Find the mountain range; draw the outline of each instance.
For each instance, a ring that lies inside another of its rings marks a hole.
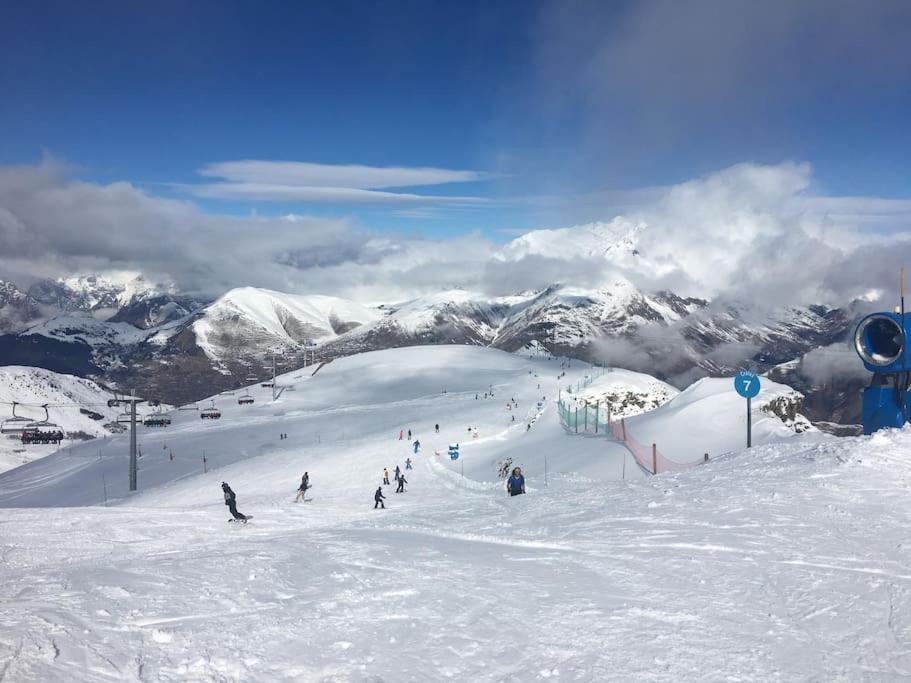
[[[683,386],[698,377],[732,374],[747,357],[758,371],[797,361],[808,351],[844,340],[859,314],[852,305],[837,309],[819,306],[760,308],[753,305],[722,304],[663,291],[643,292],[623,277],[614,277],[593,288],[559,282],[543,289],[496,297],[461,289],[444,290],[405,301],[368,306],[338,297],[293,294],[252,287],[232,289],[213,301],[180,293],[173,286],[151,283],[136,274],[74,277],[53,281],[39,281],[25,290],[0,280],[0,365],[31,365],[91,378],[113,388],[133,389],[171,404],[185,403],[268,376],[274,354],[280,370],[295,369],[315,358],[325,360],[372,350],[426,344],[464,344],[488,346],[514,352],[547,352],[641,370]],[[572,244],[581,254],[602,256],[613,263],[636,258],[636,237],[641,226],[613,223],[577,227]],[[791,378],[817,409],[810,419],[843,422],[857,421],[852,409],[813,399],[813,384],[799,374],[799,365],[777,376],[780,381]],[[537,231],[514,240],[501,251],[503,260],[545,251],[566,237],[558,231]]]

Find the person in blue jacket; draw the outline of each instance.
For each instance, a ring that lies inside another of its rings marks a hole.
[[[507,490],[510,496],[525,494],[525,482],[524,477],[521,472],[521,468],[515,467],[513,470],[511,475],[507,481]]]

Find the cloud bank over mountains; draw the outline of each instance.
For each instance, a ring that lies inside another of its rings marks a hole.
[[[161,197],[128,182],[105,184],[83,182],[61,164],[47,160],[38,166],[0,167],[0,277],[26,285],[35,278],[124,270],[141,272],[149,279],[173,283],[182,290],[215,296],[234,286],[251,285],[292,292],[326,293],[371,302],[401,300],[444,288],[461,287],[493,294],[507,294],[560,282],[599,288],[624,277],[646,291],[665,289],[687,296],[755,301],[770,305],[820,303],[839,305],[858,297],[892,296],[899,266],[911,263],[911,200],[828,196],[816,192],[809,164],[742,164],[679,184],[643,193],[623,216],[605,215],[603,223],[550,230],[533,230],[504,246],[476,231],[449,239],[428,239],[376,231],[356,220],[296,215],[280,217],[238,217],[207,212],[191,201]],[[319,164],[241,161],[209,165],[203,172],[230,185],[333,189],[341,186],[352,192],[484,180],[484,172],[356,166],[325,167]]]

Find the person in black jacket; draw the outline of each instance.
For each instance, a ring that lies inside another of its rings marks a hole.
[[[405,492],[404,486],[407,482],[404,476],[404,474],[400,474],[398,481],[398,487],[395,492],[397,493],[401,492]]]
[[[308,472],[305,472],[302,479],[295,502],[299,502],[301,500],[305,498],[306,492],[310,487],[309,480],[309,476]]]
[[[235,494],[228,484],[222,481],[222,488],[225,500],[225,505],[227,505],[232,515],[235,520],[246,521],[249,517],[237,511],[236,504],[236,498]]]
[[[383,501],[385,498],[382,491],[382,485],[376,491],[374,496],[375,500],[375,510],[378,506],[385,510],[385,506]]]

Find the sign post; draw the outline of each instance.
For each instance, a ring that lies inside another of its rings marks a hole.
[[[744,370],[738,373],[734,379],[734,388],[739,395],[746,399],[747,403],[747,447],[751,448],[751,400],[759,394],[760,390],[760,378],[753,372]]]

